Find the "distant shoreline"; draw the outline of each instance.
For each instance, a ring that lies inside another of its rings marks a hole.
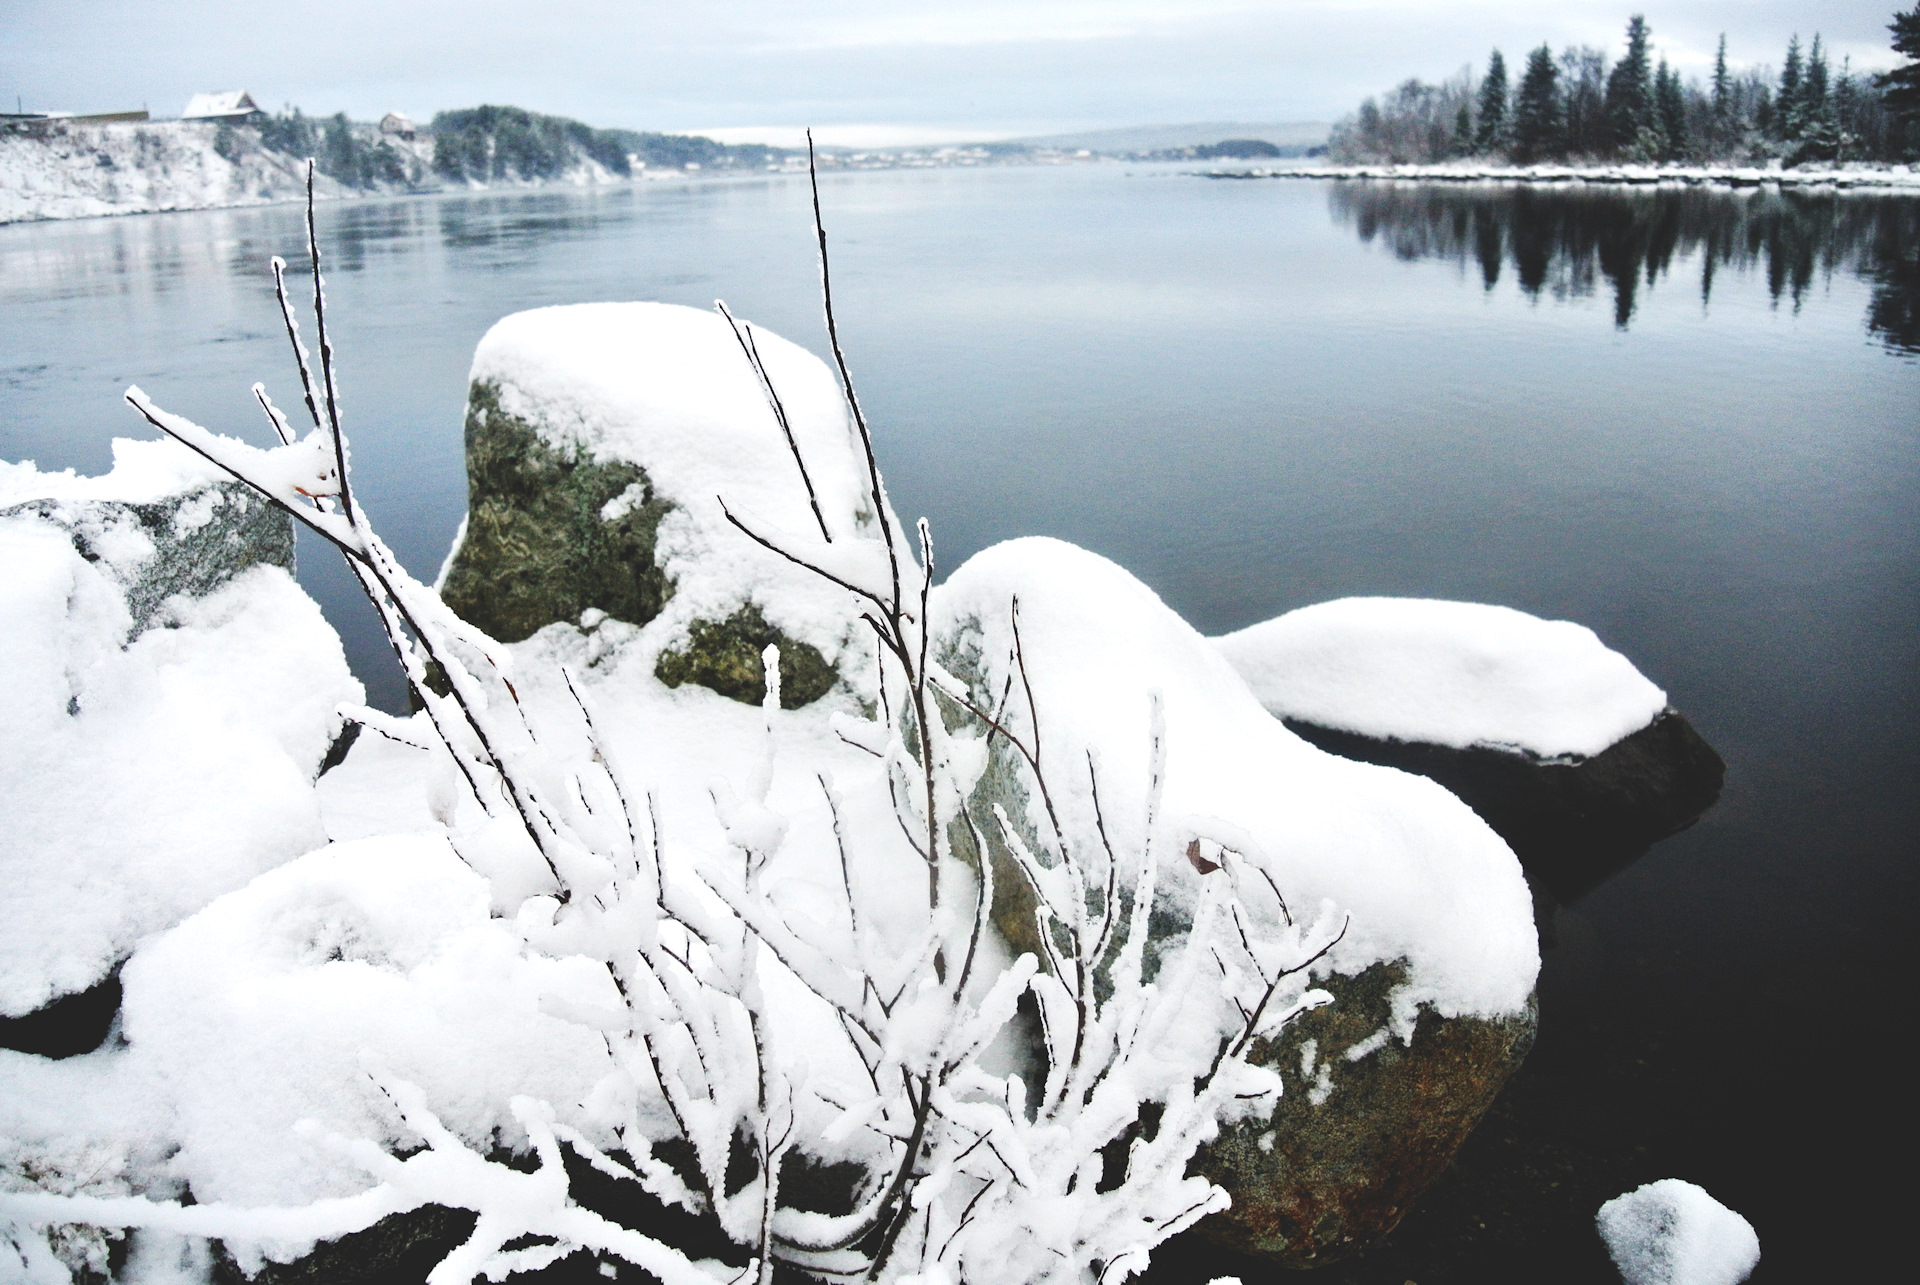
[[[1194,171],[1197,176],[1213,179],[1293,179],[1378,180],[1407,182],[1548,185],[1663,186],[1859,190],[1920,194],[1920,175],[1903,166],[1835,170],[1765,169],[1756,167],[1603,165],[1578,166],[1410,165],[1276,166]]]

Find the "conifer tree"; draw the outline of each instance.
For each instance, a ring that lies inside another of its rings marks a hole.
[[[1641,135],[1653,133],[1655,112],[1649,44],[1651,33],[1643,15],[1635,14],[1630,20],[1627,30],[1627,52],[1610,75],[1607,88],[1607,112],[1615,145],[1630,153],[1645,152],[1648,142]]]
[[[1882,102],[1889,111],[1913,119],[1920,119],[1920,3],[1916,3],[1910,13],[1896,13],[1889,25],[1894,50],[1911,60],[1904,66],[1876,76],[1875,83],[1883,92]]]
[[[1460,157],[1469,156],[1474,152],[1474,136],[1472,116],[1472,109],[1468,103],[1462,101],[1456,115],[1451,148],[1453,155]]]
[[[1515,159],[1525,162],[1532,162],[1546,156],[1565,152],[1557,66],[1550,47],[1544,43],[1530,54],[1515,103],[1513,129]]]
[[[1730,113],[1731,78],[1726,61],[1726,34],[1722,33],[1719,40],[1712,81],[1712,104],[1716,120],[1724,122]]]
[[[1688,146],[1685,95],[1678,72],[1669,68],[1666,60],[1662,58],[1655,78],[1658,130],[1662,138],[1661,156],[1666,159],[1678,159],[1684,155]]]
[[[1487,72],[1479,92],[1479,121],[1475,147],[1482,153],[1490,153],[1505,149],[1509,136],[1507,115],[1508,99],[1508,82],[1503,56],[1496,48],[1490,56]]]
[[[1790,40],[1782,70],[1779,91],[1775,106],[1775,119],[1779,135],[1783,140],[1794,141],[1798,139],[1801,124],[1802,58],[1800,43],[1796,32]]]
[[[1798,106],[1799,119],[1796,134],[1800,144],[1795,153],[1795,160],[1831,160],[1837,156],[1840,148],[1839,129],[1829,91],[1829,69],[1820,34],[1816,34],[1806,61]]]

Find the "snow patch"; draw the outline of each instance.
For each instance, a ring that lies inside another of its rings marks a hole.
[[[1666,1179],[1645,1185],[1604,1203],[1597,1216],[1598,1229],[1626,1285],[1737,1285],[1748,1278],[1760,1260],[1759,1238],[1749,1222],[1696,1185],[1677,1179]]]
[[[1487,746],[1548,758],[1592,756],[1651,722],[1667,707],[1666,694],[1583,625],[1546,620],[1506,607],[1448,601],[1367,597],[1341,599],[1300,609],[1215,640],[1216,648],[1245,679],[1263,706],[1278,716],[1373,737],[1456,747]]]

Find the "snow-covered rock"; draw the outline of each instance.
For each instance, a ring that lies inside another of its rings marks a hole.
[[[243,488],[213,482],[190,453],[168,443],[116,443],[116,469],[101,479],[39,473],[29,464],[0,467],[0,667],[10,694],[0,725],[0,945],[0,1015],[16,1017],[101,981],[144,935],[169,927],[222,893],[324,841],[312,779],[339,726],[338,704],[363,699],[336,636],[289,574],[292,543],[287,521]]]
[[[0,519],[29,514],[67,532],[79,555],[106,570],[125,595],[133,638],[148,629],[174,594],[202,597],[250,566],[267,564],[294,569],[292,522],[246,485],[227,478],[211,465],[166,440],[116,439],[112,444],[115,468],[99,478],[79,477],[70,469],[55,473],[39,472],[32,463],[0,463]]]
[[[1234,1195],[1233,1208],[1200,1224],[1210,1236],[1299,1267],[1329,1260],[1389,1230],[1471,1130],[1532,1041],[1530,998],[1539,963],[1528,891],[1513,853],[1468,807],[1429,780],[1321,753],[1272,717],[1215,647],[1119,566],[1061,541],[1024,538],[976,554],[936,591],[930,612],[943,657],[982,708],[997,708],[1012,679],[1014,726],[1027,728],[1023,677],[1014,656],[1013,600],[1047,768],[1064,829],[1097,844],[1089,758],[1099,777],[1100,817],[1124,861],[1138,861],[1144,834],[1151,693],[1164,700],[1167,763],[1158,851],[1178,855],[1195,840],[1245,853],[1271,875],[1297,922],[1351,922],[1314,975],[1336,1003],[1285,1028],[1257,1054],[1289,1080],[1277,1115],[1230,1128],[1196,1163]],[[1209,873],[1173,855],[1162,859],[1155,933],[1179,934]],[[979,814],[1001,802],[1037,840],[1051,828],[1036,789],[1006,765],[986,773]],[[995,916],[1019,949],[1034,949],[1016,914]],[[1010,866],[996,878],[996,889],[1022,887]]]
[[[499,639],[517,641],[554,622],[651,626],[643,643],[648,663],[670,686],[690,681],[756,703],[761,689],[759,653],[770,642],[781,646],[783,698],[794,708],[831,688],[857,631],[856,599],[756,544],[726,518],[722,505],[753,530],[861,585],[883,575],[864,459],[832,373],[812,354],[764,330],[751,331],[806,467],[806,478],[728,322],[715,313],[656,303],[608,303],[537,309],[504,318],[480,342],[472,369],[467,431],[470,509],[442,578],[442,594],[455,610]]]
[[[1548,759],[1590,757],[1651,722],[1667,705],[1665,694],[1590,630],[1568,621],[1548,621],[1502,606],[1432,600],[1371,597],[1339,599],[1306,607],[1215,640],[1218,649],[1246,680],[1262,704],[1276,716],[1371,737],[1463,748],[1486,746]]]
[[[1597,1227],[1626,1285],[1737,1285],[1748,1278],[1761,1259],[1758,1236],[1749,1222],[1694,1184],[1677,1179],[1662,1179],[1605,1202],[1597,1216]]]
[[[1456,793],[1492,825],[1547,887],[1564,900],[1583,890],[1656,841],[1690,824],[1717,801],[1725,765],[1684,718],[1668,707],[1665,693],[1583,625],[1545,620],[1502,606],[1417,599],[1351,598],[1312,605],[1213,641],[1266,708],[1304,738],[1331,753],[1427,776]]]

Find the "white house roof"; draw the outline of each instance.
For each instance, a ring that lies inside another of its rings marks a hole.
[[[261,110],[247,91],[220,91],[211,93],[197,93],[192,96],[182,113],[182,119],[200,119],[247,114]]]

